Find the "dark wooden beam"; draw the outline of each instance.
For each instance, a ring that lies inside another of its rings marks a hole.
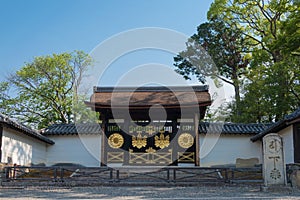
[[[2,161],[2,142],[3,138],[2,140],[3,136],[3,127],[0,123],[0,164]]]
[[[105,112],[106,118],[111,119],[117,118],[118,119],[128,119],[128,113],[131,120],[148,120],[150,116],[149,115],[149,110],[148,108],[146,109],[137,109],[139,110],[133,109],[126,110],[124,109],[120,109],[112,110],[114,111],[107,109],[103,110],[99,110],[97,111],[101,113],[101,115]],[[165,109],[167,119],[169,120],[176,118],[178,119],[183,118],[194,118],[194,113],[198,113],[200,110],[200,119],[204,118],[205,113],[205,109],[201,108],[177,109]],[[155,110],[151,110],[152,114],[155,119],[160,119],[160,117],[166,117],[160,114],[161,110],[158,110],[156,113]],[[161,120],[165,119],[166,118],[162,118]]]
[[[102,112],[100,115],[100,118],[102,122],[101,126],[103,134],[102,133],[101,140],[101,153],[100,166],[105,166],[107,165],[107,161],[106,157],[107,159],[106,144],[107,140],[106,138],[106,134],[108,123],[107,113],[106,112]]]
[[[195,146],[196,144],[195,151],[195,164],[196,166],[200,166],[200,150],[199,135],[198,131],[199,123],[199,114],[197,113],[195,113],[194,120],[194,124],[195,128],[194,126],[195,134]]]
[[[294,163],[299,163],[300,161],[300,123],[297,123],[293,125],[293,139],[294,155]]]

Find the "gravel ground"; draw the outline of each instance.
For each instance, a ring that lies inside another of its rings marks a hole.
[[[43,199],[99,199],[128,200],[130,199],[135,200],[142,199],[140,200],[153,199],[183,200],[192,199],[190,200],[199,199],[272,199],[300,199],[300,191],[288,191],[288,190],[269,192],[261,192],[259,187],[249,186],[223,186],[219,187],[215,186],[187,187],[151,187],[147,186],[143,187],[85,187],[59,188],[47,187],[9,188],[0,188],[0,199]]]

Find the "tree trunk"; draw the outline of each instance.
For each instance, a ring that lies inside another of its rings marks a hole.
[[[240,90],[238,76],[236,70],[233,70],[233,75],[232,77],[234,89],[235,94],[236,110],[236,115],[239,116],[241,115],[240,102]]]

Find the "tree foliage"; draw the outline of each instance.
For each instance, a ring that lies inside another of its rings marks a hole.
[[[300,19],[297,15],[297,11],[289,15],[286,21],[282,22],[280,26],[280,32],[277,39],[270,45],[271,49],[278,49],[282,57],[281,60],[268,65],[264,65],[260,64],[260,60],[254,57],[253,61],[257,66],[253,67],[249,78],[251,78],[251,82],[245,85],[246,92],[241,105],[244,115],[238,117],[240,122],[269,122],[274,120],[276,121],[282,118],[286,114],[294,110],[300,106],[300,85],[299,50],[300,39],[299,30]],[[230,120],[237,121],[236,117],[233,113]]]
[[[7,104],[9,100],[9,93],[8,95],[9,87],[9,83],[5,81],[6,82],[0,82],[0,111],[1,113],[5,113],[5,109],[7,106]]]
[[[300,40],[300,32],[299,28],[300,24],[299,5],[299,1],[285,0],[215,0],[212,4],[207,14],[209,22],[200,25],[197,30],[197,33],[191,37],[187,43],[187,49],[174,58],[176,71],[187,79],[195,75],[203,84],[206,76],[220,79],[234,86],[235,90],[235,100],[223,108],[222,115],[227,112],[227,121],[240,122],[263,122],[278,121],[286,114],[300,106],[300,76],[299,60],[300,52],[299,48]],[[210,55],[216,65],[214,66],[207,62]],[[204,54],[202,49],[206,50],[208,55]]]
[[[278,121],[286,114],[294,110],[295,108],[300,106],[299,96],[300,92],[299,80],[299,46],[300,42],[299,21],[299,5],[298,1],[286,0],[215,0],[208,13],[208,18],[211,20],[215,18],[219,18],[225,23],[233,29],[240,29],[246,42],[245,51],[251,54],[249,73],[247,75],[248,80],[244,86],[244,95],[240,105],[242,116],[236,116],[234,111],[230,116],[231,121],[248,122],[263,122]],[[231,109],[236,109],[233,102]]]
[[[264,56],[263,60],[268,62],[270,61],[277,62],[283,59],[279,48],[272,48],[272,44],[277,41],[282,28],[282,25],[287,19],[290,14],[296,12],[298,5],[294,4],[292,0],[215,0],[208,13],[208,18],[213,19],[217,17],[221,19],[231,27],[234,28],[242,29],[244,35],[249,42],[249,50],[253,51],[257,50],[261,50],[269,56]]]
[[[244,51],[245,41],[242,36],[242,32],[238,29],[233,29],[227,25],[222,21],[215,18],[206,23],[199,25],[197,29],[197,33],[192,36],[187,43],[187,49],[181,52],[174,58],[176,71],[187,79],[194,74],[203,84],[206,77],[216,78],[225,82],[233,86],[235,93],[235,99],[237,107],[238,107],[240,100],[240,87],[242,79],[247,71],[248,59],[249,55]],[[236,110],[238,115],[239,107]]]
[[[45,56],[37,57],[31,62],[26,64],[19,70],[8,78],[9,82],[14,89],[14,93],[13,97],[8,97],[7,99],[3,99],[6,104],[4,112],[9,115],[36,128],[42,128],[54,123],[69,123],[74,121],[74,117],[72,107],[73,101],[78,102],[79,97],[77,94],[77,88],[82,78],[84,72],[92,63],[91,58],[83,52],[79,51],[71,53],[54,54],[50,56]]]

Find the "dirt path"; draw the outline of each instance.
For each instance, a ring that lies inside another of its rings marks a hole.
[[[219,187],[215,186],[187,187],[146,187],[84,187],[62,188],[55,188],[49,187],[40,188],[36,187],[20,188],[0,188],[0,199],[49,199],[102,199],[125,200],[135,200],[142,199],[140,200],[152,199],[173,200],[216,199],[226,200],[233,199],[300,199],[300,191],[291,191],[261,192],[259,187],[239,186],[234,187],[230,186]]]

